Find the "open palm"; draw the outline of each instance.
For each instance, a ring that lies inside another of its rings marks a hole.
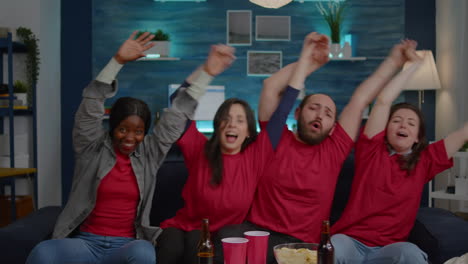
[[[116,55],[116,59],[119,63],[123,64],[127,62],[132,61],[145,56],[143,52],[154,46],[154,43],[149,43],[151,39],[153,39],[155,35],[151,35],[147,32],[139,36],[138,38],[134,39],[138,31],[134,31],[130,36],[120,47]]]

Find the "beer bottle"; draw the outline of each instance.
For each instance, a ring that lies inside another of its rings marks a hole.
[[[197,252],[198,260],[198,264],[213,264],[214,252],[214,247],[210,237],[209,224],[209,220],[206,218],[202,220],[202,231],[200,240],[198,244],[198,254]]]
[[[330,240],[330,225],[328,220],[324,220],[322,224],[321,231],[321,238],[320,243],[317,250],[318,264],[334,264],[334,249],[332,244]]]

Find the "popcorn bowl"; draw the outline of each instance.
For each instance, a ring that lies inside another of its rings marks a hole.
[[[276,260],[279,264],[317,264],[317,250],[318,244],[312,243],[287,243],[283,244],[276,245],[273,249]]]

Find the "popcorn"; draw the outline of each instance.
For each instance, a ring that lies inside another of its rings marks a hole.
[[[277,260],[279,264],[316,264],[317,262],[317,251],[304,248],[294,249],[284,247],[275,250],[275,255]]]

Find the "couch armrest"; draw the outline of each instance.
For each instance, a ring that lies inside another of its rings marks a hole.
[[[25,217],[20,219],[9,225],[0,229],[0,255],[3,263],[25,263],[26,260],[30,252],[36,245],[42,241],[50,238],[57,219],[61,211],[61,207],[51,206],[42,208],[32,213]]]
[[[430,262],[434,264],[441,264],[451,258],[463,255],[464,253],[468,252],[468,222],[452,213],[446,210],[438,208],[420,208],[418,212],[417,219],[409,237],[409,241],[417,245],[428,254]]]

